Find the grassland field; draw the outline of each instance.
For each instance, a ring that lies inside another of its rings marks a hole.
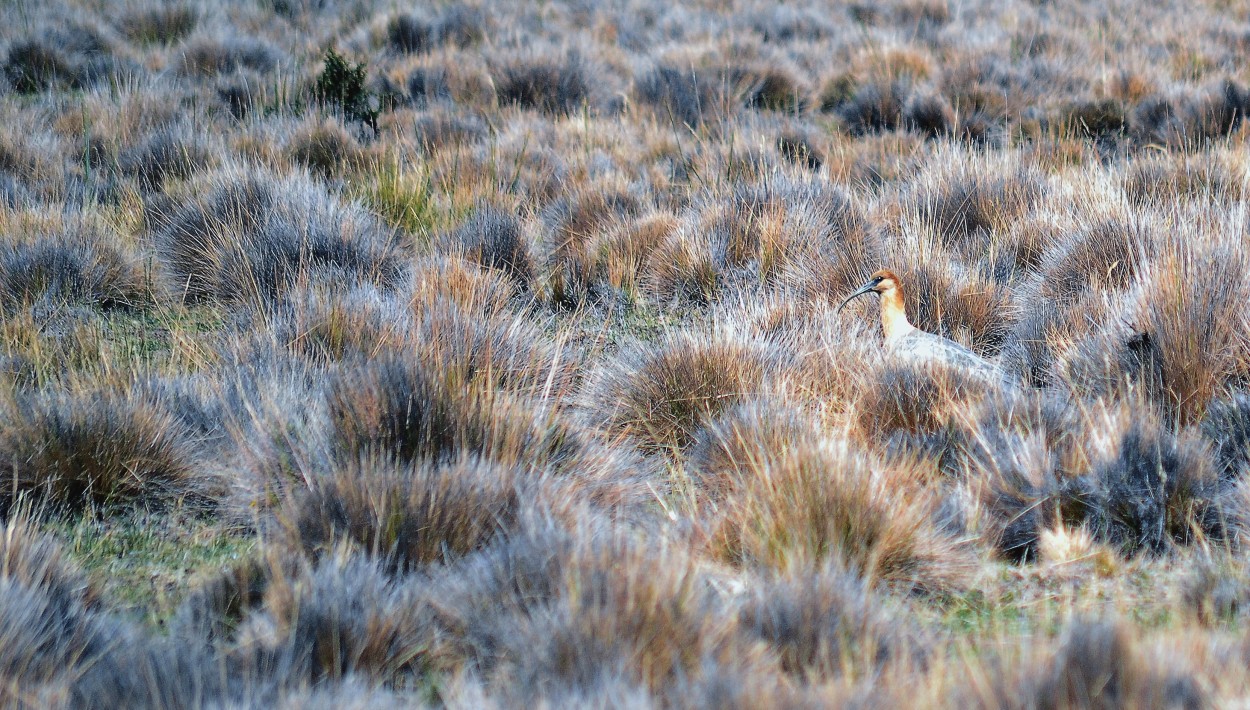
[[[1250,3],[1240,0],[889,0],[885,2],[585,0],[10,0],[0,3],[0,708],[81,708],[1225,708],[1250,707],[1250,50]],[[884,343],[876,296],[843,301],[880,268],[896,272],[912,324],[970,349],[996,369],[990,378],[948,362],[901,357]]]

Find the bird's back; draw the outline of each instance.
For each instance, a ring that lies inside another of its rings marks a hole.
[[[891,344],[890,351],[894,356],[909,361],[944,365],[996,381],[1003,381],[1005,376],[1001,368],[954,341],[920,330],[914,330]]]

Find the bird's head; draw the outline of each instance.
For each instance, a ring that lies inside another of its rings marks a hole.
[[[885,294],[900,289],[898,277],[891,271],[883,269],[874,273],[867,282],[846,298],[838,308],[839,313],[851,300],[868,293]]]

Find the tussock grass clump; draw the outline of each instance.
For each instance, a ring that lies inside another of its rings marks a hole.
[[[416,356],[453,387],[462,384],[495,387],[527,397],[544,396],[562,397],[571,385],[576,366],[563,345],[553,345],[544,338],[540,325],[534,318],[508,312],[485,300],[456,302],[440,297],[425,302],[419,294],[412,302],[413,314],[410,327],[404,331]],[[493,290],[499,283],[483,280]]]
[[[803,131],[786,130],[777,137],[776,146],[778,151],[789,163],[806,168],[813,171],[819,171],[825,161],[824,152],[813,139],[811,135]]]
[[[135,8],[123,14],[116,22],[117,28],[126,39],[133,43],[171,45],[190,35],[196,29],[201,16],[197,8],[182,4],[170,4]]]
[[[1033,394],[1026,392],[999,393],[982,401],[978,407],[963,415],[963,431],[957,442],[956,474],[974,481],[980,492],[981,505],[989,515],[984,534],[1006,558],[1016,561],[1037,559],[1041,535],[1059,520],[1061,504],[1060,495],[1066,471],[1084,470],[1087,463],[1079,446],[1083,432],[1074,407],[1058,393]]]
[[[1039,174],[1027,168],[1009,169],[997,174],[964,164],[953,169],[939,168],[927,187],[913,192],[905,198],[906,210],[919,220],[920,224],[932,229],[941,244],[965,255],[983,253],[992,235],[1008,231],[1013,223],[1026,216],[1037,207],[1046,194],[1046,184]]]
[[[459,251],[468,259],[490,269],[497,269],[513,279],[520,288],[528,287],[533,274],[533,268],[528,238],[516,214],[488,206],[480,206],[473,211],[465,222],[446,236],[444,242],[454,251]]]
[[[1124,405],[1115,410],[1099,408],[1076,415],[1075,409],[1056,407],[1058,403],[997,409],[965,440],[970,473],[986,481],[984,503],[996,520],[990,521],[1000,548],[1008,558],[1029,560],[1035,556],[1042,531],[1060,525],[1089,532],[1095,542],[1104,543],[1125,554],[1160,554],[1180,546],[1228,539],[1233,524],[1210,447],[1194,430],[1169,431],[1146,409]]]
[[[16,92],[28,94],[74,84],[79,81],[76,69],[64,55],[57,49],[36,40],[15,44],[9,48],[3,67],[4,75]]]
[[[724,117],[728,111],[728,86],[725,80],[717,78],[715,72],[697,68],[662,64],[635,79],[634,93],[640,103],[650,106],[658,118],[680,126],[698,127],[708,123],[714,123]]]
[[[779,180],[740,187],[724,196],[709,196],[651,256],[643,280],[643,289],[658,303],[711,303],[735,286],[749,290],[761,284],[794,286],[812,296],[834,298],[846,293],[862,282],[867,264],[879,258],[881,244],[858,205],[844,191],[813,182]]]
[[[1250,604],[1250,600],[1245,583],[1245,570],[1238,565],[1228,568],[1210,562],[1200,565],[1187,577],[1179,593],[1185,610],[1204,625],[1216,625],[1237,620],[1244,614]]]
[[[700,337],[686,334],[673,337],[657,349],[635,348],[596,374],[586,394],[588,417],[612,437],[628,437],[646,452],[678,451],[692,444],[700,427],[722,412],[778,386],[785,359],[780,353],[759,343],[724,336]]]
[[[326,180],[337,178],[362,163],[364,159],[364,154],[357,140],[340,122],[331,119],[327,119],[320,122],[308,124],[293,136],[287,146],[287,153],[294,162],[307,168],[315,175]]]
[[[600,243],[600,268],[606,285],[635,300],[641,295],[643,275],[652,257],[672,236],[679,226],[676,218],[670,213],[659,211],[644,214],[638,218],[627,220],[605,234]]]
[[[148,285],[134,255],[120,249],[115,235],[92,226],[67,221],[52,231],[0,241],[0,304],[7,313],[37,304],[48,306],[89,305],[104,309],[136,307],[149,301]]]
[[[1181,674],[1181,669],[1156,667],[1138,647],[1134,635],[1121,623],[1113,621],[1095,621],[1081,618],[1070,623],[1056,646],[1019,678],[1011,688],[1000,688],[1002,707],[1043,707],[1047,708],[1132,706],[1137,707],[1207,707],[1206,694],[1193,678]]]
[[[164,505],[216,496],[218,489],[211,477],[196,472],[194,448],[175,418],[148,403],[105,392],[85,392],[72,394],[48,393],[20,395],[4,404],[0,414],[0,470],[4,470],[0,507],[7,511],[24,496],[54,511],[77,511],[92,505]]]
[[[59,546],[14,517],[0,533],[0,649],[0,670],[6,681],[0,685],[0,704],[26,708],[37,698],[37,704],[55,707],[184,706],[227,695],[212,673],[225,670],[224,664],[215,668],[210,655],[199,644],[173,648],[152,639],[142,630],[107,612],[96,589],[88,583],[84,574],[66,560]]]
[[[326,479],[315,481],[313,488],[297,496],[285,517],[293,546],[317,557],[344,544],[384,561],[398,571],[412,570],[431,564],[450,561],[485,546],[514,522],[526,495],[538,492],[532,487],[526,488],[511,469],[475,460],[465,460],[443,465],[389,463],[384,460],[360,460],[340,467]]]
[[[899,624],[857,576],[831,563],[815,567],[798,566],[791,570],[767,576],[755,584],[738,613],[738,621],[746,633],[764,640],[778,654],[782,671],[806,679],[834,679],[851,669],[883,667],[891,663],[919,662],[926,656],[926,640],[907,624]]]
[[[296,686],[355,676],[377,683],[393,682],[398,674],[414,673],[422,662],[420,609],[401,586],[395,584],[377,562],[358,556],[337,555],[313,564],[299,564],[289,574],[275,575],[265,587],[260,605],[242,622],[235,634],[237,644],[253,655],[255,665],[282,669],[284,683]]]
[[[432,304],[444,299],[456,304],[467,314],[491,318],[508,310],[512,303],[516,291],[515,286],[504,274],[496,270],[481,269],[477,265],[458,258],[435,257],[414,263],[412,285],[412,304]]]
[[[938,591],[957,588],[966,583],[972,568],[971,550],[937,527],[930,516],[930,506],[915,467],[885,466],[851,450],[846,442],[800,441],[778,450],[766,452],[745,471],[739,494],[733,496],[713,523],[712,546],[715,553],[728,561],[764,569],[784,570],[803,565],[816,565],[829,558],[842,561],[869,580],[911,589]]]
[[[855,427],[867,440],[893,455],[931,456],[940,459],[955,454],[958,422],[964,413],[995,392],[993,385],[955,368],[942,366],[938,363],[899,363],[890,363],[880,370],[853,404]]]
[[[61,546],[50,536],[40,532],[22,511],[13,511],[13,515],[6,515],[6,522],[0,530],[0,579],[4,583],[41,591],[56,604],[67,609],[75,605],[90,610],[98,610],[101,602],[99,590],[89,582],[82,570],[67,558]]]
[[[266,74],[275,70],[283,59],[281,51],[260,38],[241,36],[222,38],[201,36],[189,40],[179,48],[180,69],[183,74],[194,77],[210,77],[228,74],[243,69],[260,74]]]
[[[153,215],[155,244],[165,267],[168,290],[192,302],[209,300],[263,309],[282,299],[293,287],[310,285],[339,286],[370,283],[386,286],[396,284],[401,272],[395,236],[355,203],[343,203],[309,180],[298,175],[282,178],[254,169],[231,167],[200,177],[187,187],[187,201],[179,208]]]
[[[1152,252],[1155,238],[1141,223],[1108,219],[1096,223],[1071,236],[1064,245],[1049,252],[1042,260],[1042,276],[1039,286],[1039,295],[1044,299],[1070,303],[1086,292],[1128,288],[1141,272],[1141,265],[1145,257]]]
[[[496,95],[500,104],[508,105],[512,104],[552,114],[571,114],[590,101],[596,80],[590,66],[576,52],[570,52],[562,58],[553,58],[537,56],[515,58],[505,63],[496,71],[495,82]]]
[[[993,429],[992,425],[975,431],[965,439],[967,465],[970,474],[982,481],[981,504],[988,515],[984,535],[1004,558],[1014,562],[1032,562],[1040,557],[1044,534],[1062,520],[1062,486],[1057,458],[1047,447],[1044,435],[1026,431]]]
[[[1221,83],[1170,94],[1156,94],[1147,97],[1139,103],[1132,116],[1133,134],[1141,144],[1155,144],[1184,149],[1201,147],[1226,138],[1239,128],[1245,115],[1250,98],[1245,88],[1233,81],[1227,80]]]
[[[1193,433],[1172,434],[1140,415],[1123,415],[1127,423],[1109,421],[1103,426],[1119,427],[1120,431],[1108,432],[1114,441],[1110,454],[1094,455],[1089,476],[1075,481],[1073,507],[1084,516],[1096,537],[1128,553],[1145,552],[1156,554],[1165,552],[1170,545],[1226,537],[1225,522],[1219,507],[1218,475],[1214,468],[1209,448]]]
[[[905,105],[903,113],[903,121],[908,130],[919,132],[930,138],[937,138],[953,135],[957,122],[957,116],[947,100],[939,94],[915,95]]]
[[[1143,375],[1149,375],[1154,367],[1148,339],[1134,336],[1122,321],[1118,303],[1103,293],[1087,290],[1079,291],[1070,302],[1035,297],[1026,286],[1018,297],[1024,308],[1003,346],[1001,360],[1003,367],[1034,387],[1059,387],[1083,394],[1103,394],[1119,390],[1127,381],[1139,381]]]
[[[185,180],[213,163],[212,155],[202,142],[188,137],[186,130],[166,129],[148,136],[140,143],[122,152],[118,157],[118,167],[122,173],[137,180],[142,188],[149,191],[160,189],[167,179]]]
[[[488,131],[486,124],[476,116],[463,117],[446,112],[433,112],[420,116],[415,122],[414,127],[415,139],[426,154],[432,155],[444,149],[476,144],[487,137]]]
[[[733,623],[710,623],[709,613],[715,611],[717,601],[701,578],[692,558],[675,549],[656,551],[616,533],[604,541],[583,543],[561,562],[551,582],[557,595],[550,605],[532,608],[520,634],[507,639],[502,676],[498,681],[508,685],[517,698],[543,698],[552,681],[583,692],[593,692],[615,677],[654,695],[672,687],[679,680],[692,681],[703,677],[712,668],[732,668],[744,672],[760,665],[759,653],[734,632]]]
[[[640,209],[637,200],[629,193],[600,188],[589,188],[557,200],[543,211],[544,232],[540,246],[542,250],[545,288],[550,300],[558,305],[571,306],[598,295],[595,291],[604,278],[600,243],[604,232],[636,215]]]
[[[79,24],[70,24],[65,26],[48,28],[34,36],[11,43],[0,70],[14,91],[25,94],[72,89],[90,89],[99,82],[122,78],[127,74],[136,75],[140,70],[118,56],[110,39],[95,29]]]
[[[1063,107],[1058,118],[1060,130],[1077,136],[1102,142],[1111,142],[1129,132],[1130,120],[1126,106],[1112,97],[1074,102]]]
[[[407,13],[396,15],[386,23],[386,36],[389,46],[396,51],[406,53],[427,53],[440,46],[450,45],[462,48],[481,43],[491,25],[490,20],[480,7],[459,3],[454,3],[447,6],[436,16]]]
[[[1250,396],[1243,392],[1238,392],[1230,398],[1214,399],[1208,406],[1200,428],[1203,434],[1211,442],[1220,478],[1226,481],[1241,479],[1250,469]]]
[[[363,361],[383,353],[397,351],[410,346],[411,316],[403,303],[374,289],[364,288],[345,294],[315,289],[296,292],[292,298],[261,316],[254,316],[243,323],[247,338],[225,344],[223,356],[244,359],[249,350],[261,356],[274,347],[299,357],[316,367],[325,367],[334,363]]]
[[[77,596],[65,596],[41,584],[31,584],[7,571],[0,573],[0,656],[0,671],[6,680],[0,687],[0,703],[16,707],[27,705],[31,698],[54,698],[67,705],[88,706],[93,697],[77,682],[94,667],[110,665],[109,657],[119,649],[135,642],[129,629],[110,618],[87,609]]]
[[[734,82],[735,92],[747,108],[796,114],[802,112],[806,106],[806,96],[811,92],[795,68],[782,63],[760,63],[732,69],[729,73]]]
[[[574,470],[594,453],[591,445],[571,424],[552,412],[544,416],[534,410],[530,403],[482,389],[478,383],[445,381],[434,367],[391,357],[343,373],[332,382],[328,398],[328,412],[333,450],[346,461],[364,455],[391,456],[403,461],[450,462],[464,456],[476,456],[505,465],[520,465],[532,470]],[[589,478],[604,472],[588,468],[578,473]]]
[[[400,96],[416,108],[428,108],[435,105],[453,100],[453,72],[449,68],[437,63],[424,61],[392,73],[388,79],[391,83],[391,92]]]
[[[407,53],[419,53],[428,52],[435,44],[435,34],[436,30],[433,23],[426,18],[410,13],[397,15],[389,20],[386,25],[386,31],[387,41],[391,48],[397,51]]]
[[[746,403],[730,409],[701,428],[687,458],[686,469],[702,491],[713,501],[721,501],[740,489],[740,485],[757,468],[774,453],[799,441],[811,442],[817,431],[798,411],[788,410],[770,401]]]
[[[1181,422],[1190,423],[1199,420],[1211,399],[1224,388],[1244,378],[1250,358],[1244,333],[1250,327],[1244,306],[1250,296],[1250,281],[1246,277],[1250,262],[1240,245],[1215,246],[1203,251],[1186,244],[1163,256],[1153,264],[1149,274],[1137,325],[1143,334],[1139,341],[1140,358],[1157,369],[1162,405]]]
[[[710,244],[700,241],[690,222],[686,220],[669,232],[664,242],[656,246],[647,260],[640,280],[643,291],[649,300],[661,305],[680,303],[695,305],[705,305],[714,301],[725,288],[724,277]]]
[[[906,89],[898,82],[874,83],[845,86],[836,78],[832,85],[826,87],[822,101],[822,108],[838,115],[846,131],[854,136],[897,130],[904,125],[904,110],[907,98]],[[850,91],[845,97],[839,95],[844,86]]]
[[[1243,170],[1235,163],[1231,165],[1220,155],[1205,155],[1200,159],[1194,160],[1185,155],[1174,158],[1144,157],[1135,160],[1125,168],[1124,189],[1130,201],[1137,207],[1161,204],[1178,197],[1191,200],[1207,200],[1217,202],[1240,200],[1244,193]]]

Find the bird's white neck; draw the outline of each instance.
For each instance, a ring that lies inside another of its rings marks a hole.
[[[880,310],[886,345],[892,345],[916,329],[907,320],[901,289],[893,288],[881,294]]]

